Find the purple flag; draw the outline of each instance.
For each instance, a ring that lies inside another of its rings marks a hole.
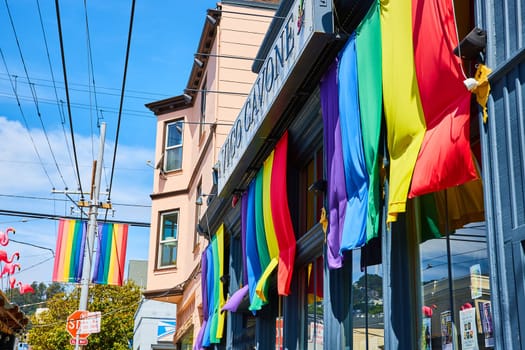
[[[341,132],[339,121],[339,107],[337,81],[337,61],[334,61],[320,82],[320,94],[324,125],[325,155],[326,159],[328,208],[327,208],[329,224],[327,236],[327,261],[329,268],[334,269],[342,267],[342,257],[340,254],[340,247],[347,201],[342,149]]]
[[[248,293],[249,289],[247,284],[246,284],[232,295],[230,297],[226,303],[224,305],[221,310],[224,311],[236,312],[240,304]]]

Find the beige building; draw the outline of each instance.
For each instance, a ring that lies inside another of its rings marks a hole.
[[[216,178],[214,170],[219,151],[252,86],[256,76],[251,69],[252,65],[279,1],[253,1],[239,0],[218,2],[216,9],[211,9],[203,16],[204,24],[200,40],[196,50],[194,62],[185,91],[180,95],[145,105],[157,116],[156,161],[152,199],[152,211],[148,263],[146,298],[177,304],[177,328],[173,342],[179,345],[179,349],[190,349],[202,321],[201,309],[202,305],[200,267],[201,255],[207,244],[208,229],[201,227],[197,231],[197,225],[216,192]]]

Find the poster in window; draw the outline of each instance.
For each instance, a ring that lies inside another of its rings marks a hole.
[[[432,348],[432,341],[431,320],[433,320],[429,317],[424,317],[423,320],[423,325],[422,346],[422,350],[431,350]]]
[[[460,323],[460,331],[462,347],[463,350],[478,350],[477,332],[476,323],[476,308],[469,308],[459,311]]]
[[[485,347],[490,348],[494,348],[494,340],[493,325],[492,318],[491,301],[487,301],[482,303],[480,312],[482,328],[483,330],[485,342]]]
[[[448,310],[441,313],[440,317],[441,325],[441,332],[442,350],[453,350],[453,331],[452,318],[451,311]]]
[[[480,264],[476,264],[471,266],[470,267],[470,272],[471,294],[471,299],[476,299],[481,297],[482,295],[482,285],[481,268]]]

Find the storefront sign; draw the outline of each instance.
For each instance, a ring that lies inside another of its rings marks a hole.
[[[441,331],[441,336],[442,350],[453,350],[453,329],[452,316],[451,311],[448,310],[441,313],[440,317]]]
[[[468,309],[462,310],[459,312],[460,320],[460,331],[462,347],[462,350],[478,350],[477,330],[475,317],[476,313],[476,308],[470,308]]]
[[[245,153],[248,146],[252,141],[273,104],[290,75],[315,31],[319,32],[317,21],[314,17],[314,8],[321,6],[314,0],[296,0],[285,18],[265,61],[245,102],[220,151],[218,158],[218,189],[220,193],[237,165]]]
[[[470,271],[471,293],[471,299],[476,299],[482,297],[482,284],[481,269],[481,265],[479,264],[475,264],[470,267]]]

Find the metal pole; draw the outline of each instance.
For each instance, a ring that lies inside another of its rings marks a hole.
[[[89,281],[91,276],[93,252],[94,247],[95,233],[97,229],[97,221],[100,187],[101,177],[103,165],[103,160],[105,140],[106,123],[101,123],[100,130],[100,140],[98,158],[95,171],[89,212],[88,231],[86,241],[81,283],[81,292],[79,306],[79,310],[87,310],[89,287]],[[79,349],[78,340],[75,349]]]

